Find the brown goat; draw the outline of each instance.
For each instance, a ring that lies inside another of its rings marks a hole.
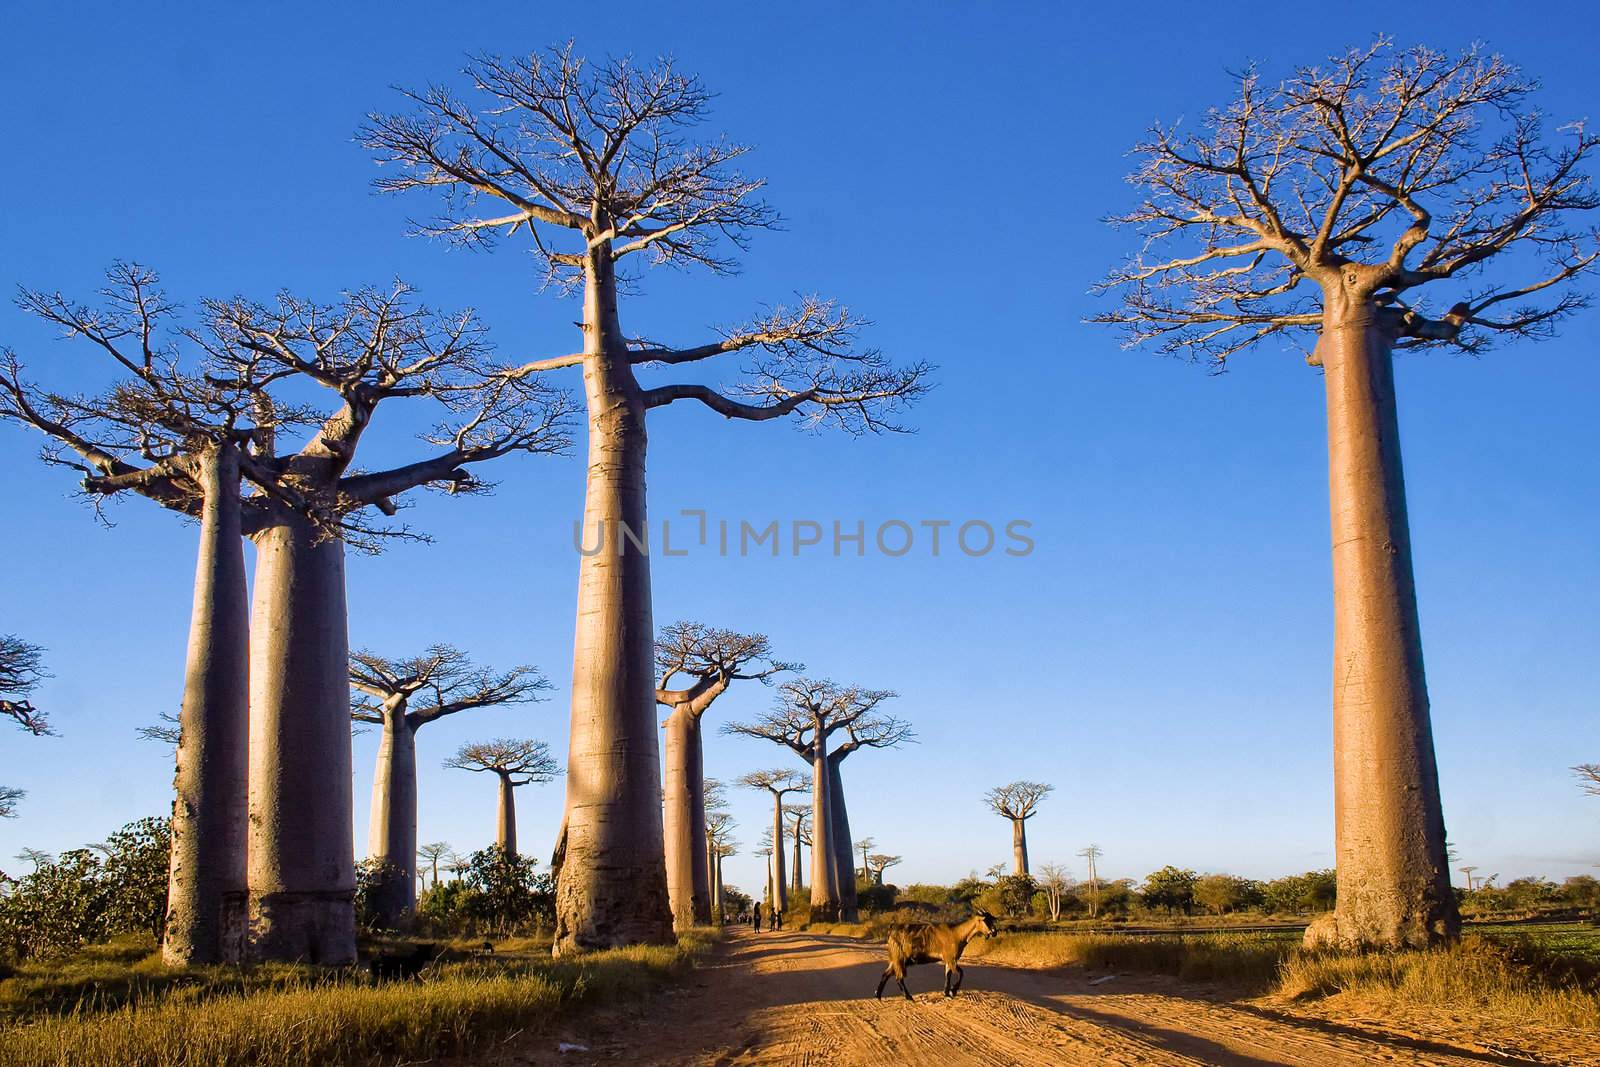
[[[976,936],[993,937],[998,933],[994,917],[980,910],[971,919],[955,924],[913,924],[892,929],[887,938],[888,965],[877,986],[876,997],[881,1000],[882,991],[889,978],[893,976],[906,999],[913,1000],[904,980],[907,966],[938,961],[943,963],[945,968],[944,996],[953,998],[959,990],[964,973],[958,962],[967,944]]]

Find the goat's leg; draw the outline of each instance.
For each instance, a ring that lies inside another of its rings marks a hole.
[[[952,991],[952,996],[959,992],[964,976],[964,969],[957,963],[954,968],[955,974],[955,982]]]
[[[882,991],[892,973],[892,968],[886,968],[878,983],[875,995],[877,999],[881,1000]]]
[[[952,966],[946,963],[945,967],[944,978],[943,994],[947,999],[953,995],[951,986],[953,974]]]
[[[896,974],[896,979],[898,986],[908,1001],[913,1001],[914,999],[910,993],[904,981],[903,974]]]

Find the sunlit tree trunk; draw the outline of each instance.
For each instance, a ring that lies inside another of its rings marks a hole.
[[[772,881],[774,906],[781,912],[787,910],[788,898],[785,876],[784,831],[784,819],[782,794],[774,795],[773,848],[770,863],[771,870],[769,876]]]
[[[1029,867],[1025,826],[1026,819],[1012,819],[1013,831],[1014,875],[1025,876],[1029,875]]]
[[[257,556],[250,659],[249,915],[254,959],[345,965],[355,959],[354,873],[348,655],[343,542],[321,537],[307,520],[286,516],[256,535]]]
[[[802,869],[802,836],[797,829],[793,844],[793,866],[791,892],[797,896],[803,890]]]
[[[416,908],[418,795],[414,729],[401,708],[386,708],[375,769],[368,841],[368,856],[382,865],[378,882],[371,895],[374,916],[383,927],[394,928],[406,924]]]
[[[496,845],[507,857],[518,856],[515,802],[515,786],[510,774],[500,773],[498,777],[498,797]]]
[[[585,344],[584,379],[588,410],[589,458],[583,530],[586,538],[601,538],[600,550],[581,557],[574,663],[565,850],[558,883],[555,952],[672,941],[673,933],[666,886],[658,741],[655,717],[654,635],[648,555],[629,537],[647,538],[645,410],[616,313],[614,266],[608,242],[598,242],[586,256]]]
[[[246,880],[246,833],[248,757],[249,609],[241,529],[239,456],[231,445],[224,445],[200,458],[199,476],[204,492],[175,781],[164,961],[174,965],[238,962],[243,950]]]
[[[839,893],[841,922],[859,922],[855,867],[851,833],[840,768],[842,760],[835,751],[828,760],[829,798],[833,854]]]
[[[1319,351],[1324,369],[1328,418],[1335,622],[1333,691],[1337,876],[1337,941],[1351,947],[1427,946],[1458,935],[1459,920],[1450,888],[1413,574],[1394,387],[1390,342],[1370,301],[1328,299]]]
[[[813,744],[813,778],[811,922],[836,922],[840,920],[841,902],[837,857],[834,841],[831,788],[832,781],[825,737],[819,722]]]
[[[679,930],[710,921],[711,914],[701,731],[701,718],[681,707],[670,714],[665,727],[664,776],[664,841],[668,891],[674,925]]]

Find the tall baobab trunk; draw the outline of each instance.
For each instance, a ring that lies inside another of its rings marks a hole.
[[[384,928],[400,927],[416,912],[418,794],[414,729],[401,706],[383,708],[384,721],[374,775],[367,855],[381,865],[379,881],[371,895],[374,915]]]
[[[797,825],[793,846],[793,865],[791,890],[797,897],[803,888],[802,873],[802,836]]]
[[[1012,819],[1013,833],[1014,876],[1029,876],[1029,868],[1025,826],[1026,819]]]
[[[812,881],[810,918],[811,922],[836,922],[840,920],[841,900],[836,850],[834,846],[830,765],[827,754],[826,741],[819,722],[813,747]]]
[[[257,563],[252,621],[250,673],[250,762],[248,868],[252,956],[258,959],[344,965],[355,960],[354,873],[347,630],[343,542],[320,536],[310,522],[296,516],[280,516],[281,521],[256,535]]]
[[[517,839],[514,784],[509,774],[501,773],[498,776],[498,800],[496,845],[509,857],[517,856]]]
[[[769,876],[771,880],[774,906],[780,912],[787,911],[788,897],[785,876],[784,831],[784,820],[782,794],[774,795],[773,849],[770,861],[770,869]]]
[[[1369,299],[1351,305],[1329,298],[1321,344],[1327,400],[1335,621],[1333,693],[1337,876],[1336,939],[1345,946],[1426,946],[1458,935],[1459,919],[1448,879],[1444,826],[1432,738],[1412,565],[1390,345]]]
[[[680,707],[671,713],[665,725],[664,778],[664,840],[667,886],[674,927],[680,930],[710,921],[711,912],[700,716]]]
[[[829,807],[836,874],[839,885],[840,915],[843,922],[859,922],[856,877],[852,839],[840,768],[843,759],[830,757],[828,763],[829,787]]]
[[[201,458],[199,474],[204,493],[175,782],[164,960],[172,966],[240,961],[245,928],[249,651],[249,608],[241,530],[239,457],[232,445],[224,445]]]
[[[575,651],[564,857],[558,882],[555,952],[671,941],[672,923],[666,887],[659,759],[655,717],[654,635],[648,555],[628,537],[647,538],[645,409],[616,312],[614,267],[609,242],[600,242],[586,254],[585,344],[584,381],[588,410],[589,457],[583,537],[600,537],[600,550],[581,556]]]

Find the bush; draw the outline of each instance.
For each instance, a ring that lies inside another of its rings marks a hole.
[[[1333,910],[1336,902],[1336,872],[1328,869],[1271,880],[1262,886],[1265,905],[1272,913],[1301,914]]]
[[[1164,909],[1169,912],[1191,913],[1193,907],[1198,877],[1194,871],[1174,867],[1169,865],[1148,875],[1141,890],[1141,896],[1146,907],[1152,909]]]
[[[0,900],[0,946],[13,959],[60,955],[88,942],[100,942],[122,934],[144,934],[158,941],[164,932],[171,828],[167,819],[147,818],[128,824],[109,836],[99,852],[89,849],[69,850],[53,861],[41,862],[33,872],[16,881]]]
[[[899,891],[896,886],[888,884],[868,886],[858,889],[857,897],[859,910],[864,913],[880,913],[890,910],[895,906]]]

